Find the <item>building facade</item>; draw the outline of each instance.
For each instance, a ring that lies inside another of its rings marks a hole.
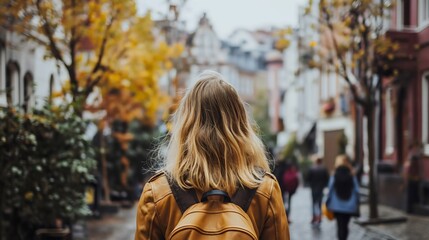
[[[55,90],[59,90],[61,81],[65,80],[61,71],[53,60],[44,60],[45,49],[31,42],[24,41],[22,37],[14,33],[3,30],[0,34],[0,106],[14,106],[26,112],[35,107],[42,107]]]
[[[270,32],[258,31],[250,31],[243,29],[239,29],[234,32],[226,39],[222,40],[218,37],[209,20],[205,13],[200,20],[197,29],[189,35],[187,42],[188,61],[190,66],[188,80],[185,84],[185,87],[191,86],[195,81],[198,74],[205,70],[214,70],[220,72],[230,84],[235,87],[242,98],[250,104],[256,100],[255,97],[257,92],[263,84],[266,74],[265,54],[272,46],[272,40]]]
[[[412,206],[417,213],[429,213],[429,0],[399,0],[391,15],[390,28],[387,34],[393,41],[399,43],[399,50],[394,53],[395,57],[392,66],[393,71],[396,71],[397,75],[383,80],[382,93],[382,105],[379,138],[381,143],[379,155],[380,161],[380,180],[381,202],[405,210],[408,204],[406,196],[407,188],[397,188],[398,185],[406,184],[402,174],[406,171],[405,165],[411,155],[411,145],[421,145],[421,157],[419,161],[420,177],[421,181],[419,193],[419,204]]]
[[[318,1],[314,1],[309,13],[305,13],[305,7],[299,7],[299,27],[293,31],[290,37],[290,46],[284,51],[283,72],[284,81],[286,85],[281,107],[284,130],[278,134],[278,145],[282,148],[293,136],[303,147],[307,155],[317,154],[323,158],[325,164],[329,169],[333,169],[336,155],[347,153],[353,160],[355,156],[355,126],[350,107],[350,97],[344,81],[337,73],[328,70],[329,66],[322,63],[320,67],[313,66],[311,62],[316,61],[318,48],[325,48],[324,33],[317,30],[318,9]]]

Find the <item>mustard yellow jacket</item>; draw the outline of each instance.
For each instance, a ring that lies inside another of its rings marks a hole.
[[[182,214],[176,202],[171,190],[167,179],[164,173],[158,173],[148,181],[139,200],[137,212],[137,226],[135,234],[135,240],[159,240],[166,239],[180,220]],[[289,240],[289,228],[279,185],[275,178],[272,174],[266,174],[264,180],[258,188],[256,193],[252,200],[249,208],[247,212],[259,237],[260,240]],[[200,196],[202,193],[196,193]]]

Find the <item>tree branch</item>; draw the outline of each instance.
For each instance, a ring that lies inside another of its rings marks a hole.
[[[365,104],[366,106],[366,101],[360,96],[359,95],[356,88],[356,85],[352,83],[350,78],[347,72],[344,71],[346,71],[347,71],[346,66],[345,67],[342,61],[341,63],[344,74],[340,74],[344,79],[349,86],[350,89],[352,93],[354,100],[359,104],[364,106]]]
[[[97,77],[96,79],[91,81],[92,74],[95,74],[97,71],[102,70],[108,70],[110,69],[106,66],[102,65],[102,61],[105,54],[106,45],[108,40],[108,36],[110,29],[112,26],[115,20],[117,15],[114,15],[109,22],[106,27],[104,33],[98,56],[97,61],[91,73],[87,78],[87,83],[84,91],[84,95],[87,96],[91,93],[94,87],[101,81],[102,77],[102,76]]]
[[[35,36],[35,35],[25,31],[24,32],[20,32],[20,34],[27,38],[28,40],[33,41],[45,47],[49,48],[49,43],[48,43],[44,40],[43,40],[39,37]]]
[[[92,92],[94,87],[98,85],[101,80],[103,79],[104,75],[99,75],[101,76],[97,76],[93,81],[90,81],[85,90],[84,95],[86,97]],[[109,67],[102,65],[99,66],[100,70],[102,70],[106,72],[111,71],[112,71]]]
[[[72,93],[74,100],[79,94],[79,85],[76,74],[76,47],[80,40],[80,36],[76,36],[76,25],[73,24],[70,31],[70,38],[69,45],[71,62],[69,68],[70,66],[71,71],[70,78],[72,85]],[[72,0],[72,11],[74,17],[75,15],[75,6],[76,8],[75,0]]]
[[[364,60],[361,60],[363,64],[362,67],[362,82],[365,88],[366,94],[369,96],[372,92],[372,80],[374,80],[369,76],[373,75],[371,73],[368,77],[368,72],[370,69],[369,64],[370,66],[369,62],[372,62],[373,56],[370,56],[369,49],[369,30],[368,30],[370,26],[367,26],[366,22],[366,18],[362,15],[362,25],[366,28],[362,31],[358,31],[361,33],[361,37],[363,41],[364,56]]]
[[[64,65],[68,70],[69,66],[66,62],[65,62],[61,53],[57,45],[53,36],[53,33],[49,25],[49,22],[46,17],[42,12],[40,8],[40,0],[38,0],[37,2],[36,0],[36,5],[38,14],[42,19],[44,23],[43,24],[43,30],[45,35],[48,39],[48,45],[50,50],[54,57],[64,64]]]
[[[103,37],[101,46],[100,47],[98,58],[96,63],[92,71],[92,73],[96,73],[99,69],[101,66],[102,61],[104,56],[106,44],[107,44],[108,36],[109,31],[113,24],[116,18],[117,17],[113,16],[110,21],[106,27]]]
[[[346,63],[346,61],[339,51],[339,47],[336,39],[335,36],[334,28],[329,14],[325,6],[322,7],[322,12],[325,13],[325,17],[327,25],[330,31],[333,42],[335,52],[339,62],[340,62],[343,73],[342,76],[347,83],[348,84],[353,96],[354,100],[359,104],[364,106],[366,105],[366,101],[361,97],[359,95],[357,91],[356,86],[352,83],[347,71],[348,69]]]

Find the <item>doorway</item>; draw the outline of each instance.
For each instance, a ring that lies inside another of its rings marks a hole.
[[[324,158],[323,158],[325,166],[326,166],[331,173],[334,169],[335,165],[335,160],[336,156],[340,153],[340,140],[344,133],[343,129],[340,130],[324,131]]]

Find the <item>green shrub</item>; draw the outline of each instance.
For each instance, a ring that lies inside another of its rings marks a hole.
[[[34,239],[34,232],[37,228],[53,226],[58,218],[66,222],[71,222],[90,213],[89,209],[85,201],[85,190],[89,181],[93,178],[92,173],[96,163],[93,157],[93,152],[89,142],[84,139],[86,124],[82,119],[68,112],[66,108],[54,109],[47,108],[29,115],[25,115],[8,108],[2,108],[0,112],[0,212],[0,239]]]
[[[338,141],[339,150],[338,154],[346,154],[346,148],[348,144],[348,139],[345,133],[343,131],[342,133],[338,139],[337,141]]]
[[[290,137],[287,143],[282,149],[280,152],[278,157],[280,161],[286,160],[290,162],[290,163],[297,164],[298,162],[299,157],[297,153],[299,150],[300,145],[299,144],[295,133],[293,133]]]

